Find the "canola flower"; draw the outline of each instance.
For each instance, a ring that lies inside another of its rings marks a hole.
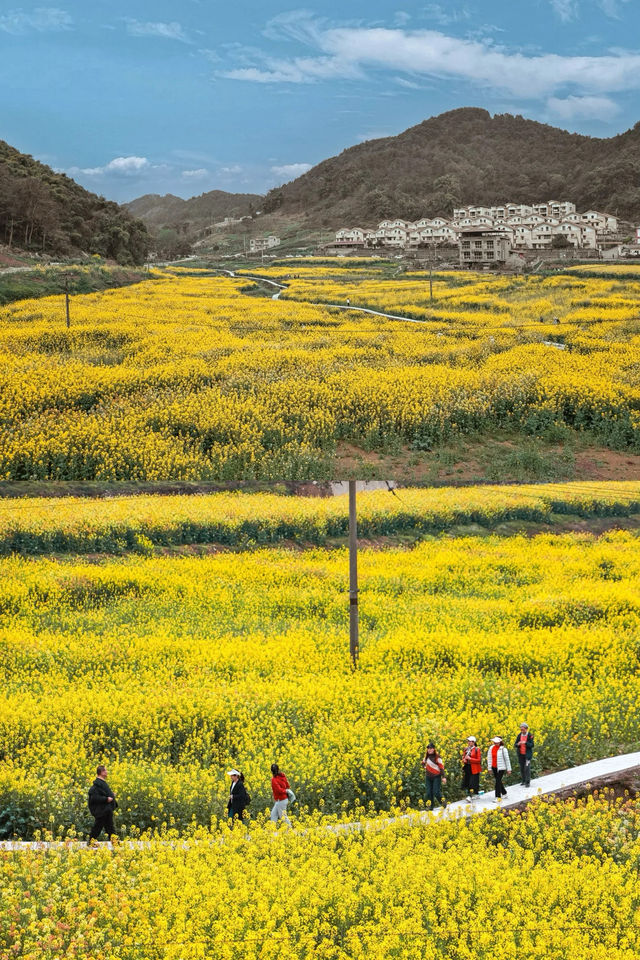
[[[526,812],[431,825],[397,824],[385,827],[373,819],[362,829],[340,834],[309,823],[306,830],[277,835],[268,825],[229,831],[222,843],[197,830],[186,845],[172,835],[141,848],[124,844],[113,850],[4,853],[0,857],[3,885],[3,909],[0,913],[0,957],[90,957],[100,960],[199,960],[209,956],[222,959],[277,960],[284,956],[308,960],[388,960],[491,960],[497,951],[508,960],[534,960],[541,956],[577,960],[635,960],[640,950],[640,904],[636,880],[640,853],[640,804],[636,801],[611,803],[591,797],[588,801],[532,805]]]
[[[320,544],[348,533],[348,500],[347,495],[320,499],[288,496],[283,494],[226,492],[186,497],[159,495],[114,496],[106,501],[78,497],[0,499],[0,553],[40,554],[49,552],[108,553],[136,550],[143,552],[176,544],[214,543],[237,548],[293,540],[307,544]],[[604,516],[626,517],[640,512],[640,481],[618,482],[589,481],[559,484],[423,489],[403,489],[400,495],[385,491],[363,491],[358,498],[358,528],[361,537],[387,536],[408,531],[417,535],[442,533],[461,524],[478,524],[488,529],[509,521],[549,523],[564,515],[585,517]]]
[[[456,798],[459,747],[471,731],[484,744],[498,731],[508,740],[524,717],[535,731],[538,770],[562,767],[633,749],[639,744],[637,647],[640,622],[638,534],[618,531],[597,538],[583,534],[428,540],[409,550],[361,551],[361,660],[355,675],[348,666],[347,551],[273,549],[200,556],[135,556],[101,559],[12,557],[0,560],[0,671],[4,694],[0,709],[0,804],[3,833],[28,836],[40,828],[84,830],[87,775],[99,761],[107,762],[120,806],[120,823],[139,830],[172,824],[181,830],[223,816],[228,786],[224,771],[236,765],[246,773],[254,817],[270,803],[268,768],[275,759],[286,770],[305,808],[334,812],[423,805],[423,781],[419,760],[429,739],[436,739],[451,776],[445,795]]]
[[[314,277],[294,278],[280,301],[243,295],[247,280],[195,275],[188,269],[128,288],[74,297],[72,328],[65,329],[62,297],[20,301],[0,311],[0,478],[10,480],[91,479],[114,480],[322,478],[330,475],[337,444],[348,440],[374,449],[396,440],[420,450],[457,436],[507,430],[532,435],[559,423],[584,432],[615,448],[637,450],[640,443],[640,386],[637,357],[640,340],[640,283],[623,278],[593,279],[582,275],[477,279],[454,272],[436,277],[434,303],[429,302],[427,280],[419,276],[353,278],[346,268],[341,282],[301,263],[299,270],[313,270]],[[348,296],[355,303],[425,320],[423,327],[322,307],[311,300],[344,303]],[[561,340],[567,351],[551,350],[543,340]]]

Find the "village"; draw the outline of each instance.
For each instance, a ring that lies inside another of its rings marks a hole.
[[[374,230],[357,227],[339,229],[331,246],[336,253],[359,253],[365,250],[394,250],[407,253],[435,255],[440,249],[449,256],[457,254],[460,267],[488,268],[509,265],[514,266],[526,259],[570,256],[585,259],[627,259],[640,258],[640,227],[635,228],[611,214],[593,210],[580,213],[573,202],[552,200],[534,204],[506,203],[493,206],[471,205],[454,209],[450,219],[440,216],[409,222],[399,218],[382,220]]]

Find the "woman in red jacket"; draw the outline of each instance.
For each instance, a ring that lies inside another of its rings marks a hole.
[[[477,745],[477,741],[474,736],[470,736],[464,749],[462,758],[463,768],[463,781],[462,786],[467,792],[466,800],[471,801],[474,794],[477,796],[479,792],[479,782],[482,765],[482,757],[480,749]]]
[[[270,815],[270,819],[275,822],[282,818],[288,826],[292,826],[287,814],[287,810],[291,789],[286,776],[275,763],[271,765],[272,778],[271,782],[274,804]]]

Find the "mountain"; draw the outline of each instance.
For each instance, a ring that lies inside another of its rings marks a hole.
[[[239,218],[250,215],[259,209],[263,198],[255,194],[237,194],[218,190],[214,190],[186,200],[170,194],[165,195],[147,194],[123,205],[132,215],[141,219],[151,228],[156,230],[165,228],[174,229],[192,236],[210,227],[213,223],[222,221],[226,218]]]
[[[268,193],[261,207],[265,213],[300,215],[320,227],[371,226],[389,215],[414,220],[422,216],[451,215],[452,207],[471,203],[526,202],[549,199],[571,200],[582,210],[597,208],[640,223],[640,123],[625,133],[605,140],[576,134],[510,114],[492,115],[482,108],[462,108],[433,117],[396,136],[363,142],[317,165],[302,176]]]
[[[82,252],[99,254],[123,264],[143,262],[149,242],[146,227],[118,205],[88,191],[64,174],[55,171],[0,140],[0,242],[29,251],[64,256]]]

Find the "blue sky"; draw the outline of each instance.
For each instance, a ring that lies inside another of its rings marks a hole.
[[[55,0],[56,5],[0,0],[0,139],[71,175],[86,187],[120,202],[152,191],[189,197],[215,188],[239,192],[260,192],[293,178],[312,165],[362,140],[395,134],[433,115],[461,106],[482,106],[493,113],[512,112],[592,136],[612,136],[640,120],[640,0],[397,0],[328,0],[307,6],[275,0],[224,2],[217,0],[92,0]]]

